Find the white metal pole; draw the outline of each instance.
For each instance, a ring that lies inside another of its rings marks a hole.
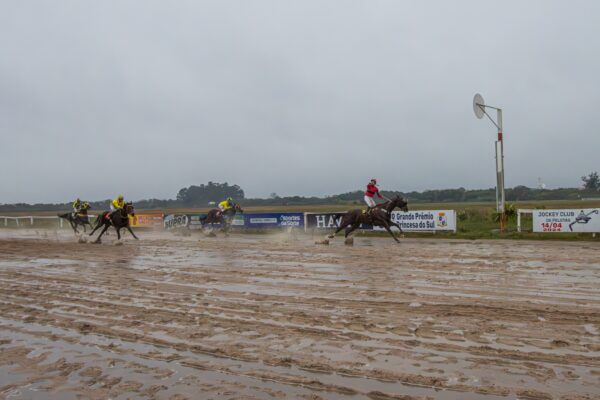
[[[500,195],[501,193],[501,201],[502,211],[504,210],[505,198],[504,174],[504,165],[503,142],[503,129],[502,114],[502,110],[498,108],[497,112],[498,134],[498,139],[500,143],[500,172],[501,184],[500,186],[501,190]]]
[[[497,212],[500,213],[502,208],[501,207],[501,202],[500,200],[501,196],[499,172],[500,170],[500,162],[499,147],[499,143],[500,142],[496,141],[494,142],[495,148],[495,153],[496,169],[495,167],[497,180],[496,189],[496,202]]]
[[[504,166],[503,143],[502,113],[502,110],[498,108],[497,111],[497,125],[498,129],[497,154],[497,177],[499,197],[499,209],[501,221],[501,231],[505,230],[506,217],[505,214],[505,198],[504,175]]]

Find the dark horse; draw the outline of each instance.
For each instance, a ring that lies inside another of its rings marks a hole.
[[[379,205],[367,213],[360,209],[349,210],[342,218],[339,227],[329,238],[332,239],[343,229],[345,229],[345,237],[347,238],[349,234],[358,228],[362,224],[384,227],[393,238],[397,243],[399,241],[390,228],[393,226],[397,227],[402,235],[402,230],[399,224],[391,221],[391,213],[395,208],[399,208],[404,211],[408,211],[408,202],[400,196],[396,196],[395,198]]]
[[[207,224],[222,224],[222,230],[226,235],[229,230],[232,223],[233,219],[237,212],[242,213],[244,212],[240,205],[236,204],[235,206],[228,209],[222,212],[218,209],[213,209],[208,212],[206,216],[200,218],[200,221],[204,229]]]
[[[93,228],[92,224],[90,223],[89,218],[87,212],[90,207],[81,209],[78,213],[73,212],[61,214],[58,215],[59,217],[67,220],[70,224],[75,234],[78,234],[77,226],[80,225],[83,227],[84,232],[86,232],[86,224]]]
[[[126,228],[137,241],[138,239],[132,230],[130,226],[129,216],[136,216],[132,202],[127,203],[125,203],[124,207],[114,212],[107,211],[99,215],[96,221],[96,225],[93,230],[89,235],[92,236],[98,228],[104,227],[94,243],[99,243],[102,236],[107,230],[107,229],[112,226],[116,229],[118,238],[120,241],[120,229]]]

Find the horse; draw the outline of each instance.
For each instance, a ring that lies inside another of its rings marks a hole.
[[[79,210],[79,212],[66,213],[62,214],[58,214],[58,217],[65,219],[69,222],[75,234],[78,234],[77,226],[80,225],[83,227],[84,233],[86,233],[86,225],[89,225],[93,230],[93,227],[89,219],[87,212],[89,208],[90,207],[84,208]]]
[[[379,205],[370,210],[370,212],[365,212],[360,209],[354,209],[349,211],[344,214],[340,223],[339,227],[333,234],[329,235],[329,239],[333,239],[342,229],[345,229],[345,237],[347,238],[349,234],[358,228],[362,224],[384,227],[395,241],[400,242],[391,229],[392,225],[396,227],[400,230],[400,234],[404,233],[399,225],[391,220],[391,213],[396,207],[406,212],[408,211],[408,202],[400,196],[396,196],[395,198]]]
[[[130,226],[129,216],[136,216],[132,202],[128,202],[120,209],[113,212],[107,211],[103,213],[97,218],[95,227],[89,235],[92,236],[98,228],[104,227],[94,243],[100,243],[100,240],[103,234],[112,226],[116,229],[118,240],[121,238],[120,231],[122,228],[126,228],[136,240],[139,240],[132,230]]]
[[[243,213],[244,212],[240,205],[238,203],[233,207],[229,208],[223,212],[219,209],[212,209],[208,212],[206,216],[200,218],[200,221],[203,228],[208,224],[214,224],[219,223],[223,225],[222,231],[227,234],[229,230],[234,217],[237,212]]]

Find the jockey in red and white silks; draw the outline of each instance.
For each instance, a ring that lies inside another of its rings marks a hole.
[[[377,194],[378,198],[382,198],[382,195],[381,195],[377,186],[377,181],[374,177],[367,186],[367,189],[364,196],[364,199],[370,209],[376,206],[376,204],[373,198]]]

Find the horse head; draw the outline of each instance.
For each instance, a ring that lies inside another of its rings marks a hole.
[[[399,195],[398,195],[393,199],[392,203],[394,204],[394,207],[400,208],[402,211],[407,212],[408,212],[408,201]]]
[[[243,209],[242,208],[239,204],[236,204],[235,207],[235,209],[237,212],[244,213]]]
[[[128,215],[135,216],[135,212],[134,207],[132,202],[128,202],[124,204],[123,210],[124,210],[126,215]]]

